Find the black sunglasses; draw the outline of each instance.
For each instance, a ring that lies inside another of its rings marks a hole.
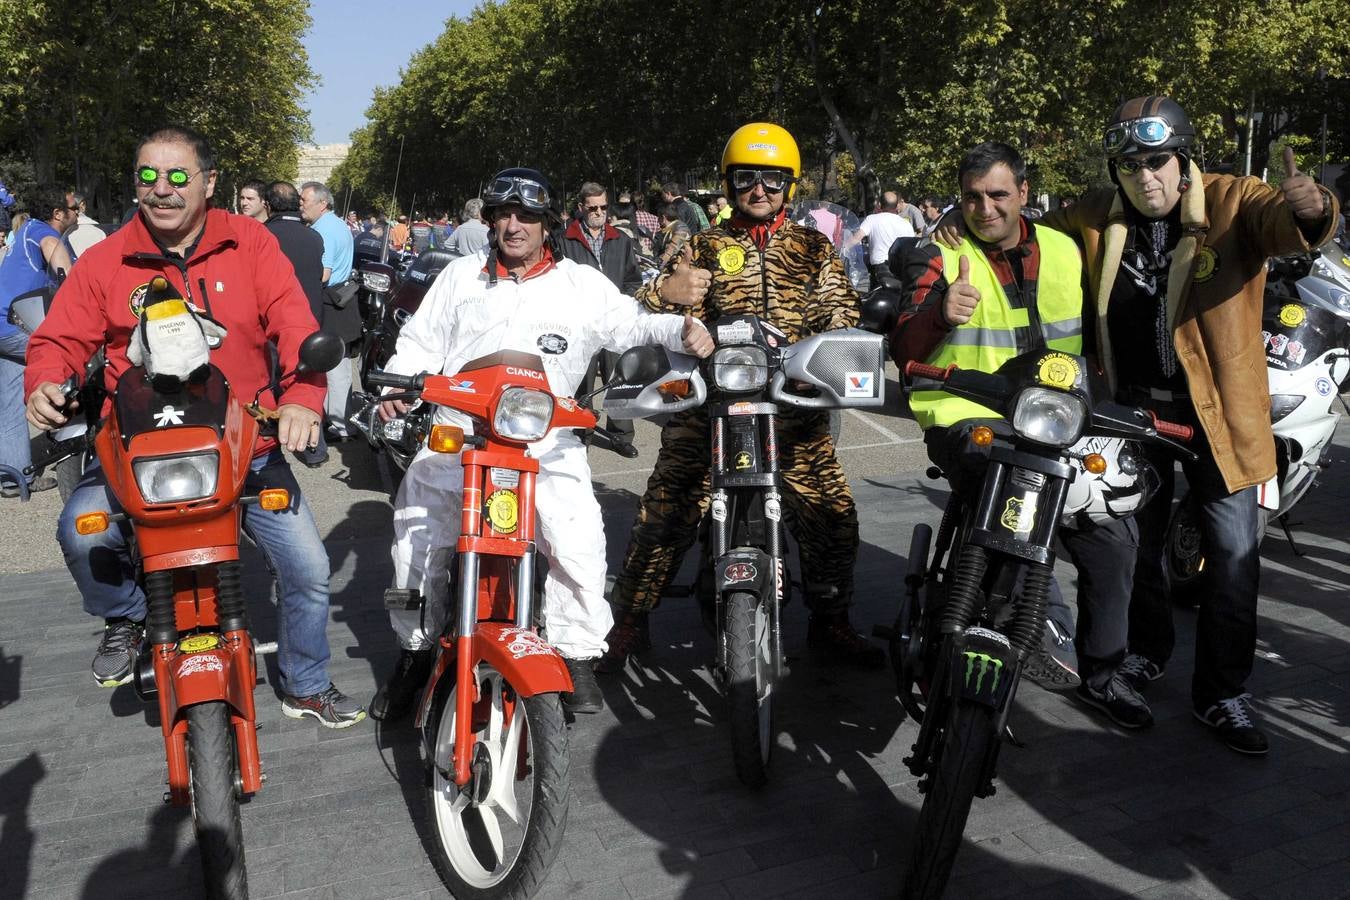
[[[1116,164],[1119,171],[1128,175],[1132,175],[1138,172],[1142,167],[1152,171],[1156,171],[1163,167],[1176,155],[1170,152],[1164,152],[1151,155],[1143,159],[1120,159]]]

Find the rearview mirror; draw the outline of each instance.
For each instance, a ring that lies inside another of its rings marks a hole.
[[[647,384],[665,372],[661,355],[654,346],[637,346],[626,350],[620,357],[615,367],[615,371],[619,381],[625,384]]]
[[[343,360],[345,353],[345,343],[338,335],[322,331],[318,331],[310,335],[303,341],[299,350],[299,362],[296,373],[315,372],[327,372],[337,367]]]

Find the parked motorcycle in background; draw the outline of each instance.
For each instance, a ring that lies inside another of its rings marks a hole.
[[[1264,521],[1277,520],[1296,555],[1302,555],[1288,525],[1288,515],[1331,462],[1330,443],[1346,404],[1339,394],[1350,380],[1350,257],[1332,241],[1315,251],[1271,259],[1263,319],[1272,426],[1276,444],[1277,474],[1258,488],[1258,501]],[[1166,560],[1174,602],[1191,604],[1204,567],[1198,512],[1187,491],[1172,513],[1166,543]]]

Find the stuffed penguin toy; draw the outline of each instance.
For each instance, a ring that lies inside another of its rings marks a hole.
[[[128,360],[135,366],[143,365],[148,375],[159,390],[176,390],[183,382],[202,382],[207,376],[210,350],[220,346],[227,332],[221,324],[190,306],[162,276],[156,276],[150,283],[137,327],[133,330],[127,350]]]

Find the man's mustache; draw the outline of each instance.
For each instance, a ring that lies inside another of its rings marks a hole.
[[[141,202],[141,205],[154,208],[173,209],[178,209],[185,208],[186,204],[184,198],[176,194],[162,197],[156,196],[145,197]]]

